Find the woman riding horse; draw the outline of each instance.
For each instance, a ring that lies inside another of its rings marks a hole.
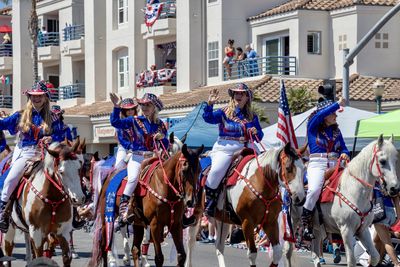
[[[0,230],[5,233],[9,225],[9,215],[5,210],[6,205],[11,195],[14,191],[24,170],[25,164],[28,159],[32,159],[40,154],[40,150],[38,146],[40,139],[44,143],[50,143],[53,138],[57,139],[60,134],[55,125],[59,122],[50,109],[50,95],[44,81],[39,81],[30,89],[27,92],[28,101],[25,110],[16,112],[12,115],[0,121],[0,130],[8,129],[11,134],[15,134],[19,133],[19,141],[14,151],[11,168],[9,173],[4,182],[4,186],[2,191],[0,205]]]
[[[52,140],[54,142],[61,142],[65,140],[65,138],[69,141],[73,141],[73,138],[71,133],[71,129],[64,123],[64,119],[63,115],[64,111],[59,105],[54,105],[51,107],[51,111],[58,117],[58,123],[54,125],[57,127],[57,132],[61,133],[55,137],[57,138]]]
[[[215,89],[211,91],[207,105],[204,109],[203,119],[208,123],[215,124],[219,124],[219,135],[218,139],[214,145],[210,155],[212,163],[211,168],[206,181],[206,196],[205,213],[209,216],[214,217],[215,208],[217,203],[218,193],[218,188],[221,181],[225,175],[230,165],[234,153],[242,149],[249,142],[250,136],[258,141],[263,138],[263,133],[257,115],[251,109],[251,102],[253,98],[253,94],[246,84],[240,83],[233,88],[230,88],[228,92],[231,98],[229,104],[225,108],[219,109],[213,112],[213,106],[218,100],[219,91]]]
[[[337,116],[335,112],[346,105],[344,99],[340,98],[340,100],[334,103],[330,100],[326,100],[322,102],[318,103],[317,110],[310,115],[307,126],[307,135],[310,154],[310,159],[307,170],[308,180],[308,189],[306,197],[306,201],[303,207],[302,222],[304,227],[303,236],[304,239],[310,241],[314,238],[312,220],[314,207],[320,195],[324,181],[324,175],[326,170],[336,164],[339,157],[344,160],[349,160],[349,152],[344,142],[343,137],[336,121]]]
[[[157,140],[161,142],[163,146],[167,148],[169,144],[166,127],[158,117],[158,113],[162,110],[163,105],[160,99],[155,95],[147,92],[138,102],[144,115],[142,116],[120,118],[121,106],[122,99],[112,92],[110,96],[114,105],[114,109],[110,118],[111,125],[118,129],[132,129],[133,136],[130,148],[132,151],[132,155],[129,160],[127,168],[128,176],[128,181],[120,200],[119,212],[120,220],[125,223],[128,222],[128,203],[136,188],[140,172],[141,162],[155,149],[153,140]]]
[[[129,151],[135,151],[135,133],[132,128],[124,129],[117,129],[117,135],[119,144],[117,149],[115,165],[116,169],[123,162],[125,162],[126,157]],[[138,103],[134,99],[130,98],[126,98],[121,101],[121,117],[124,118],[130,117],[134,117],[138,115]]]

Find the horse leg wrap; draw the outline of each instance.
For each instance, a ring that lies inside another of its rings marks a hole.
[[[142,244],[141,251],[142,255],[148,255],[149,245],[150,244]]]

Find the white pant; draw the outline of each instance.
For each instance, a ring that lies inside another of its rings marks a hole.
[[[133,154],[131,158],[130,158],[127,166],[127,170],[128,180],[123,194],[127,195],[128,196],[132,196],[133,193],[136,188],[141,168],[141,163],[144,159],[144,157],[140,155]]]
[[[211,154],[210,152],[211,164],[211,168],[206,181],[206,186],[212,189],[216,189],[225,175],[231,163],[232,158],[235,152],[237,152],[245,146],[241,143],[236,141],[230,140],[219,140],[214,144]]]
[[[120,145],[119,144],[118,149],[116,155],[115,168],[119,168],[119,164],[120,164],[124,163],[125,165],[124,161],[127,155],[126,149]]]
[[[40,155],[40,151],[35,146],[31,146],[22,148],[17,148],[17,145],[15,151],[14,149],[13,157],[10,169],[10,171],[5,179],[3,189],[1,195],[1,201],[7,202],[15,189],[24,171],[24,168],[27,160],[36,157]]]
[[[338,160],[329,160],[326,158],[311,158],[308,164],[307,171],[308,188],[305,203],[303,207],[311,211],[314,209],[315,205],[319,198],[324,182],[324,177],[325,171],[329,168],[334,167]]]

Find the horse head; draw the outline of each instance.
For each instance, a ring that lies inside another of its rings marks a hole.
[[[179,176],[183,179],[179,182],[183,185],[184,195],[184,202],[187,207],[193,207],[196,203],[197,182],[201,169],[200,164],[199,157],[202,152],[204,148],[203,144],[200,148],[194,149],[189,149],[185,143],[181,150],[182,153],[179,159],[180,164],[180,171]]]
[[[62,184],[69,196],[71,200],[72,204],[78,206],[84,203],[85,197],[82,190],[80,179],[80,170],[82,166],[82,162],[76,154],[80,143],[79,138],[72,143],[72,147],[66,144],[56,142],[50,145],[50,147],[46,149],[47,151],[44,161],[45,170],[47,170],[50,175],[53,175],[55,171],[59,176]]]
[[[180,151],[182,151],[181,150],[186,139],[186,135],[183,136],[182,139],[180,139],[174,135],[174,132],[171,132],[169,136],[169,145],[170,143],[168,150],[169,155],[174,155]]]
[[[280,164],[279,173],[279,180],[280,184],[284,186],[290,195],[294,204],[297,205],[301,205],[304,203],[306,194],[305,194],[303,181],[304,171],[305,167],[301,158],[295,149],[292,148],[290,143],[287,143],[284,147],[280,149],[279,156],[279,166]]]
[[[380,184],[382,189],[391,196],[397,195],[400,190],[400,182],[398,179],[396,171],[397,157],[398,153],[394,145],[392,136],[389,140],[385,140],[381,134],[377,141],[373,142],[370,146],[372,146],[373,152],[368,154],[370,157],[372,154],[372,159],[370,160],[369,167],[370,174],[377,179]]]

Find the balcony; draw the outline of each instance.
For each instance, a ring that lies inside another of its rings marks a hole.
[[[153,39],[161,37],[166,38],[164,37],[169,37],[176,36],[176,1],[162,1],[162,9],[158,18],[156,22],[151,26],[146,25],[146,23],[141,25],[141,32],[143,36],[143,39]],[[146,12],[146,9],[143,10]]]
[[[60,49],[59,45],[60,41],[58,32],[51,32],[42,34],[44,33],[39,34],[38,39],[38,58],[39,62],[49,62],[57,60],[61,59],[60,58]]]
[[[74,84],[65,86],[62,86],[58,88],[58,99],[61,100],[77,98],[84,98],[85,96],[85,84],[83,83],[78,83]]]
[[[289,56],[268,56],[263,58],[248,59],[240,61],[233,60],[229,63],[231,70],[230,76],[227,69],[224,65],[224,74],[223,81],[232,80],[258,76],[261,75],[297,75],[297,58]],[[215,69],[210,71],[216,71]]]
[[[1,73],[12,72],[13,67],[12,50],[12,44],[0,44],[0,71]]]
[[[61,49],[61,53],[65,56],[77,57],[81,57],[84,56],[85,50],[84,27],[84,25],[74,25],[72,26],[68,26],[63,29],[63,41]]]
[[[0,108],[7,108],[12,109],[12,96],[8,95],[0,95]]]
[[[137,80],[136,85],[138,89],[138,97],[142,97],[146,93],[152,93],[158,96],[166,93],[171,92],[176,90],[176,69],[162,69],[158,70],[148,70],[141,73],[137,76]]]

